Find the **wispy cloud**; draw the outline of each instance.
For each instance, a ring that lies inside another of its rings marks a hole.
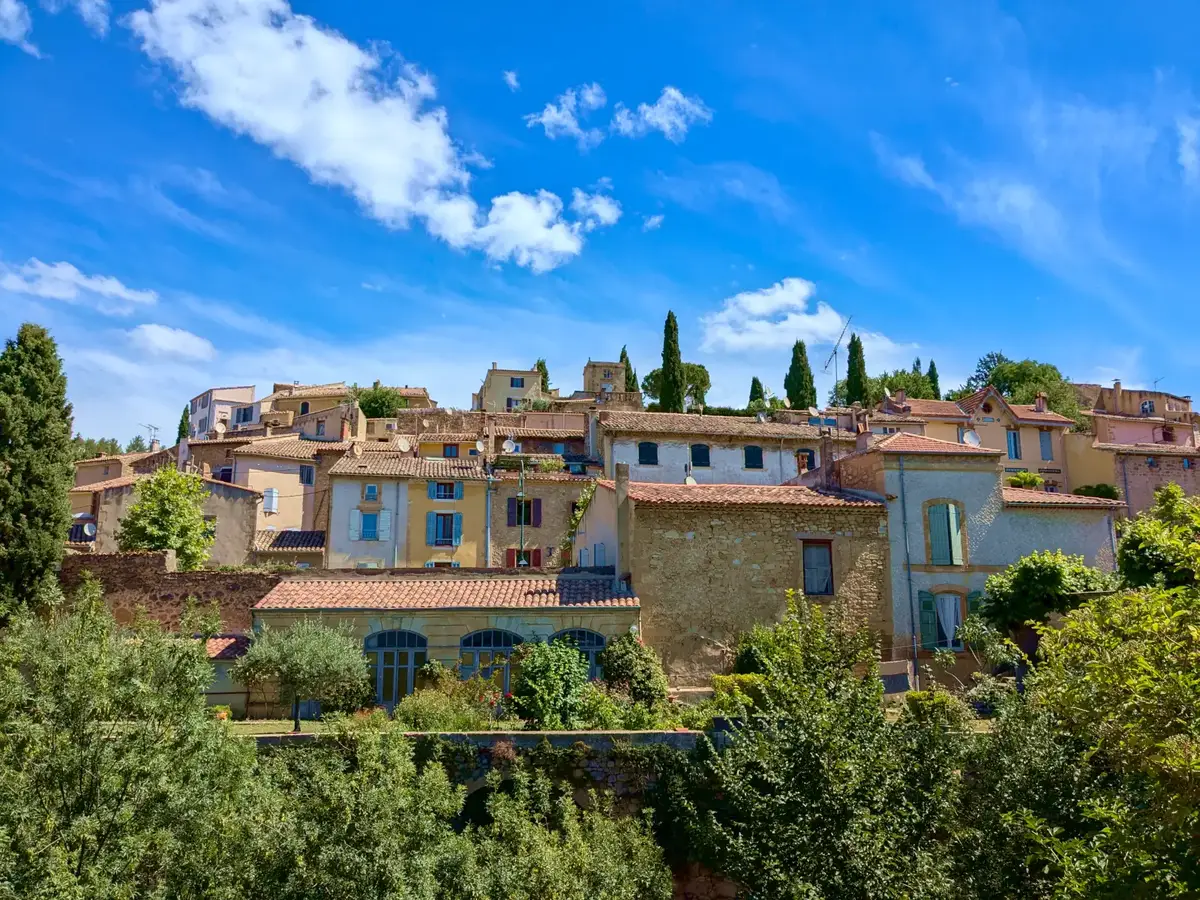
[[[102,37],[107,34],[109,28],[110,8],[107,0],[42,0],[42,5],[51,12],[56,13],[68,8],[74,9],[89,28],[97,35]]]
[[[41,55],[38,50],[29,39],[32,28],[32,19],[27,6],[20,0],[0,0],[0,40],[15,45],[27,53],[36,57]]]
[[[157,324],[142,324],[127,332],[130,343],[135,348],[151,355],[202,361],[212,360],[216,355],[215,347],[209,340],[184,329],[170,327]]]
[[[517,72],[511,70],[507,70],[502,73],[505,84],[509,87],[510,91],[516,92],[520,89],[520,85]]]
[[[665,218],[664,214],[655,214],[643,218],[642,231],[647,232],[656,230],[661,227]]]
[[[1180,116],[1176,122],[1178,141],[1177,159],[1181,170],[1184,182],[1191,186],[1200,186],[1200,119],[1184,116]]]
[[[615,106],[611,129],[624,137],[637,138],[642,137],[653,131],[659,132],[671,142],[680,143],[685,139],[690,127],[696,124],[708,124],[712,119],[712,112],[699,97],[686,95],[674,86],[663,87],[661,95],[653,104],[640,103],[633,111],[620,102]]]
[[[596,82],[567,90],[553,101],[547,103],[541,112],[525,115],[526,127],[533,128],[540,126],[548,139],[568,138],[575,141],[581,150],[590,149],[604,140],[604,134],[599,128],[585,127],[580,120],[586,120],[590,113],[606,105],[607,97],[602,87]]]
[[[113,276],[101,275],[86,275],[71,263],[59,262],[48,264],[34,258],[17,267],[0,263],[0,291],[43,299],[62,301],[69,303],[86,303],[104,314],[123,315],[131,313],[137,308],[151,305],[157,302],[158,296],[155,291],[130,288]]]

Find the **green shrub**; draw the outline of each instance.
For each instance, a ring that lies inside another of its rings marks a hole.
[[[1075,488],[1072,493],[1076,495],[1115,500],[1119,500],[1119,490],[1113,485],[1105,483],[1098,483],[1093,485],[1085,485]]]
[[[763,675],[756,673],[740,673],[731,675],[714,675],[711,680],[715,701],[723,708],[738,706],[752,708],[766,706],[766,680]]]
[[[1155,493],[1155,502],[1152,508],[1122,526],[1117,556],[1118,568],[1125,583],[1133,588],[1153,586],[1176,587],[1195,585],[1200,578],[1200,499],[1186,496],[1179,485],[1172,483],[1160,487]]]
[[[513,706],[518,715],[525,719],[530,727],[550,729],[567,729],[577,727],[581,699],[589,677],[589,662],[572,641],[558,640],[551,643],[533,642],[524,644],[514,653],[513,664],[518,669],[512,688]]]
[[[554,459],[543,459],[538,461],[536,465],[536,470],[541,473],[559,473],[565,470],[566,466],[565,462],[560,458]]]
[[[603,670],[606,682],[615,689],[628,694],[631,699],[637,702],[653,705],[667,700],[668,682],[658,655],[653,649],[645,645],[641,638],[630,633],[611,642],[600,655],[599,662]]]
[[[1020,472],[1012,475],[1007,478],[1008,485],[1012,487],[1027,489],[1038,489],[1044,485],[1044,480],[1040,475],[1030,472]]]
[[[1011,630],[1029,620],[1042,621],[1051,613],[1067,611],[1082,602],[1081,593],[1107,590],[1116,586],[1112,575],[1086,565],[1083,556],[1069,556],[1059,551],[1038,551],[1023,557],[1004,571],[990,576],[986,583],[986,593],[981,612],[983,617],[997,628]]]
[[[208,707],[209,712],[215,719],[225,721],[233,720],[233,712],[231,707],[227,705],[212,705]]]
[[[404,697],[396,706],[393,713],[394,720],[406,731],[441,731],[452,732],[489,730],[493,721],[492,711],[486,703],[469,702],[466,698],[434,689],[423,689]]]
[[[602,684],[589,682],[581,693],[578,714],[580,726],[585,729],[604,730],[617,730],[624,727],[624,710],[619,700]]]

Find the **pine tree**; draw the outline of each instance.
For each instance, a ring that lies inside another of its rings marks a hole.
[[[863,346],[861,339],[856,334],[852,334],[849,343],[846,382],[846,391],[845,404],[850,405],[857,402],[867,405],[868,401],[868,383]]]
[[[540,374],[540,388],[542,393],[547,394],[549,393],[551,386],[550,378],[545,358],[539,358],[535,363],[535,367]]]
[[[920,358],[919,356],[914,359],[911,370],[913,374],[921,374],[922,367]]]
[[[66,402],[66,382],[56,344],[43,327],[28,323],[21,326],[15,340],[8,340],[0,359],[0,619],[20,604],[30,601],[39,587],[53,574],[61,559],[72,516],[68,493],[73,484],[72,407]]]
[[[757,376],[753,376],[751,382],[748,405],[752,405],[757,401],[763,401],[765,398],[763,386],[761,381]]]
[[[182,442],[190,436],[190,426],[189,407],[185,404],[181,417],[177,432],[177,439],[176,443]]]
[[[935,362],[931,358],[926,375],[932,389],[933,399],[941,399],[940,385],[938,379],[938,373]]]
[[[662,412],[683,412],[686,386],[686,381],[679,346],[677,321],[673,311],[669,311],[664,326],[664,339],[662,357],[663,361],[659,402]]]
[[[790,403],[792,409],[805,409],[817,406],[817,393],[804,341],[798,339],[793,346],[791,362],[784,383],[785,394]]]
[[[625,365],[625,391],[631,393],[639,391],[639,384],[636,373],[632,365],[625,346],[623,346],[620,354],[619,361]]]
[[[124,453],[141,453],[148,452],[149,447],[145,439],[142,435],[138,434],[128,442],[124,449]]]

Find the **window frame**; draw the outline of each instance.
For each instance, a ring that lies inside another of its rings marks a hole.
[[[657,442],[647,441],[641,441],[637,443],[638,461],[638,466],[659,466],[659,446]],[[645,461],[650,454],[645,452],[648,448],[652,448],[653,461],[649,462]]]
[[[765,470],[765,453],[762,445],[748,444],[743,446],[743,469],[750,471],[761,471]],[[757,451],[758,455],[758,466],[750,465],[751,460],[749,455],[752,450]]]
[[[922,522],[925,544],[927,565],[943,568],[963,568],[969,564],[969,544],[964,506],[960,501],[950,498],[932,498],[923,502],[922,513]],[[946,528],[949,556],[949,562],[940,562],[935,556],[933,520],[933,511],[942,507],[946,508]],[[958,530],[958,562],[954,561],[955,553],[954,536],[950,526],[950,507],[955,508]]]
[[[802,584],[805,596],[824,597],[835,597],[836,589],[834,574],[834,564],[833,543],[832,539],[802,539],[801,544],[801,552]],[[806,560],[806,551],[809,546],[822,548],[826,550],[828,559],[828,591],[820,592],[810,592],[808,577],[809,567]]]
[[[608,645],[608,640],[605,635],[592,629],[579,627],[562,629],[550,636],[547,643],[552,643],[562,640],[570,640],[589,662],[589,680],[600,680],[603,676],[602,669],[598,662],[598,657]]]
[[[455,482],[435,482],[435,487],[434,491],[435,495],[433,499],[441,501],[453,500],[456,499],[455,494]],[[443,493],[443,488],[449,488],[448,494]]]
[[[299,415],[301,416],[308,415],[310,411],[311,407],[310,403],[307,401],[302,401],[299,406]]]
[[[435,512],[434,541],[433,546],[438,547],[454,547],[454,513],[447,513]],[[449,536],[446,539],[441,536],[443,522],[448,522],[448,532]]]
[[[459,445],[452,443],[443,443],[442,448],[442,458],[455,459],[459,458]]]
[[[689,458],[692,468],[711,468],[711,445],[704,443],[694,443],[689,446]],[[704,458],[704,462],[697,462],[696,453],[697,449],[702,449]]]
[[[364,483],[363,492],[363,501],[373,503],[379,502],[379,494],[380,492],[378,483]]]
[[[379,541],[379,512],[362,512],[361,517],[359,539],[363,541]],[[372,526],[368,530],[368,520],[372,521]]]
[[[304,486],[313,486],[315,483],[315,466],[304,464],[299,465],[299,476],[300,484]]]
[[[363,652],[371,671],[371,681],[374,694],[374,703],[390,711],[401,700],[415,691],[417,674],[428,660],[428,639],[422,634],[404,629],[391,629],[372,633],[363,640]],[[384,695],[384,677],[390,670],[390,699]]]
[[[1008,458],[1012,460],[1020,460],[1023,458],[1022,451],[1022,446],[1020,429],[1015,428],[1006,429]]]
[[[524,389],[525,385],[525,380],[524,376],[510,376],[510,389]]]
[[[502,689],[506,694],[510,688],[512,672],[511,658],[515,649],[524,643],[524,638],[515,632],[506,629],[490,628],[470,632],[459,639],[459,666],[460,676],[464,682],[476,674],[486,680],[493,679],[498,672],[502,672]],[[503,662],[496,665],[497,654],[501,655]],[[488,661],[484,663],[481,658],[484,653],[488,654]]]
[[[1039,431],[1039,450],[1042,461],[1054,461],[1053,444],[1053,433],[1047,429]]]
[[[321,419],[316,422],[315,433],[318,436],[325,436],[326,432],[326,419]]]

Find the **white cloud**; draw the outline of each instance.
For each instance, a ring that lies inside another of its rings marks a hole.
[[[520,85],[517,72],[511,70],[503,71],[503,77],[505,84],[509,87],[510,91],[514,92],[520,89]]]
[[[131,14],[130,24],[148,55],[169,65],[178,77],[182,104],[202,111],[216,122],[251,138],[304,169],[315,182],[339,187],[351,193],[367,213],[391,228],[407,228],[415,217],[429,232],[457,249],[479,249],[495,260],[510,259],[533,268],[552,258],[559,264],[578,254],[583,246],[566,222],[543,214],[562,205],[553,194],[497,196],[486,215],[467,191],[471,160],[451,138],[445,109],[430,105],[437,94],[431,77],[413,65],[385,57],[382,51],[365,49],[291,9],[285,0],[151,0],[151,7]],[[538,214],[514,216],[517,208]]]
[[[926,168],[922,158],[894,153],[879,134],[872,132],[870,136],[873,149],[882,166],[892,175],[908,185],[927,189],[936,192],[938,188]]]
[[[662,213],[644,217],[643,221],[642,230],[647,232],[656,230],[660,228],[665,217]]]
[[[18,268],[0,263],[0,290],[45,299],[91,303],[100,311],[107,314],[129,314],[136,306],[154,304],[159,297],[153,290],[136,290],[128,287],[113,276],[87,276],[71,263],[61,262],[49,264],[33,258]]]
[[[74,8],[88,27],[99,36],[104,36],[108,33],[110,14],[110,8],[107,0],[42,0],[42,5],[54,14],[68,7]]]
[[[36,47],[28,41],[28,37],[32,29],[32,20],[27,6],[19,0],[0,0],[0,41],[11,43],[34,56],[40,55]]]
[[[579,121],[591,112],[604,106],[608,99],[599,83],[592,83],[567,90],[554,101],[547,103],[542,112],[525,115],[526,126],[532,128],[540,125],[547,137],[553,140],[561,137],[575,140],[581,150],[587,150],[603,141],[603,132],[595,128],[585,128]]]
[[[1200,119],[1185,117],[1180,117],[1176,123],[1179,143],[1177,159],[1182,172],[1183,180],[1189,185],[1200,186]]]
[[[621,103],[616,104],[611,129],[623,136],[634,138],[641,137],[652,131],[660,131],[669,140],[675,143],[683,142],[690,126],[697,123],[707,124],[712,118],[712,112],[699,97],[685,95],[675,87],[666,86],[653,106],[642,102],[633,112]]]
[[[131,344],[136,348],[153,355],[170,357],[179,359],[207,361],[215,358],[216,350],[210,341],[187,330],[155,324],[142,324],[127,332]]]
[[[580,218],[581,224],[584,231],[590,231],[598,227],[614,225],[619,219],[622,213],[620,203],[609,196],[598,191],[593,194],[589,194],[579,189],[574,189],[571,208]]]

